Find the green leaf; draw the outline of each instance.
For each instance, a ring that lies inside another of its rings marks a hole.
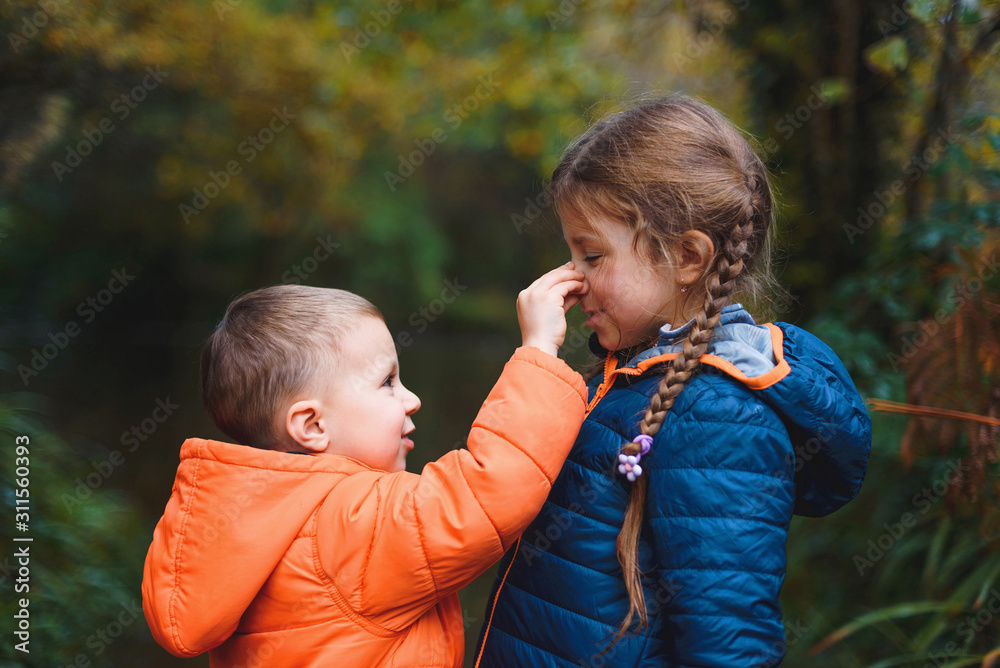
[[[929,551],[922,576],[922,586],[925,591],[932,591],[938,573],[943,549],[951,526],[951,522],[949,518],[945,518],[941,523],[936,532]]]
[[[930,25],[941,19],[947,12],[950,5],[949,0],[911,0],[907,5],[907,11],[910,15],[918,20],[925,25]]]
[[[916,653],[885,659],[869,665],[865,668],[889,668],[893,666],[897,666],[911,664],[916,661],[926,660],[926,654]]]
[[[1000,558],[997,558],[995,566],[983,580],[973,605],[977,608],[981,607],[985,601],[990,589],[991,589],[993,584],[1000,575]]]
[[[951,604],[936,602],[917,602],[915,603],[905,603],[875,610],[862,616],[831,633],[813,648],[812,653],[816,653],[830,646],[863,629],[896,619],[950,610],[954,608]]]
[[[876,68],[884,73],[891,74],[906,68],[909,62],[909,51],[905,40],[899,36],[891,36],[874,44],[866,50],[865,54],[868,61]]]
[[[850,81],[843,77],[829,77],[821,80],[818,85],[822,96],[828,104],[832,105],[849,98],[852,92],[852,85]]]
[[[980,662],[985,657],[979,656],[972,656],[959,659],[940,666],[940,668],[961,668],[967,666],[981,665]]]

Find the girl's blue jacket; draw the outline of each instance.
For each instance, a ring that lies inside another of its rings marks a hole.
[[[871,425],[864,404],[841,361],[830,348],[808,332],[787,323],[758,326],[740,304],[725,307],[700,371],[683,389],[641,463],[650,481],[638,559],[644,578],[649,627],[644,631],[626,636],[600,658],[629,607],[615,546],[632,485],[616,469],[621,443],[632,439],[663,374],[663,365],[676,355],[692,322],[676,330],[662,329],[658,345],[626,361],[609,354],[603,374],[589,383],[590,412],[541,512],[501,562],[476,654],[481,668],[610,666],[727,667],[779,666],[786,650],[779,595],[786,569],[786,539],[792,513],[815,517],[831,513],[856,496],[862,483],[870,451]]]

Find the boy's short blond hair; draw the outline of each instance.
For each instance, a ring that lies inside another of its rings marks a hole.
[[[264,449],[282,449],[283,439],[278,414],[284,403],[315,381],[315,374],[328,367],[331,357],[341,354],[343,338],[366,316],[384,319],[380,311],[366,299],[344,290],[294,285],[281,285],[250,291],[231,302],[218,326],[206,342],[201,357],[201,380],[203,401],[210,417],[220,430],[238,443]]]

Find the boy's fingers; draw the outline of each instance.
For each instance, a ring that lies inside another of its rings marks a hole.
[[[567,264],[552,270],[544,274],[533,282],[531,287],[538,287],[543,289],[547,289],[560,282],[566,280],[582,280],[584,277],[583,273],[569,267],[568,262]]]
[[[566,281],[554,286],[554,291],[563,297],[563,311],[566,313],[581,300],[583,295],[587,293],[587,284],[583,281],[573,280],[575,281]]]
[[[564,314],[566,313],[581,300],[581,296],[576,294],[569,294],[565,299],[563,304],[563,308]]]
[[[551,289],[564,296],[570,293],[582,291],[586,284],[581,280],[577,279],[568,279],[555,284]]]

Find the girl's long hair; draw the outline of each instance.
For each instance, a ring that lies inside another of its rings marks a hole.
[[[700,230],[714,243],[715,255],[701,280],[680,297],[701,301],[701,307],[679,353],[669,365],[638,428],[641,434],[656,435],[681,391],[697,371],[723,307],[732,302],[735,293],[753,306],[767,303],[767,295],[779,292],[770,270],[770,235],[773,198],[766,167],[746,139],[722,114],[703,102],[681,95],[646,100],[600,121],[569,146],[552,176],[552,193],[560,213],[597,214],[628,225],[634,231],[634,249],[654,262],[670,262],[676,252],[676,241],[687,230]],[[616,544],[630,606],[605,653],[637,622],[640,631],[649,625],[638,559],[639,545],[649,478],[644,474],[631,484],[631,495]],[[626,454],[638,454],[640,444],[629,442],[621,447]]]

